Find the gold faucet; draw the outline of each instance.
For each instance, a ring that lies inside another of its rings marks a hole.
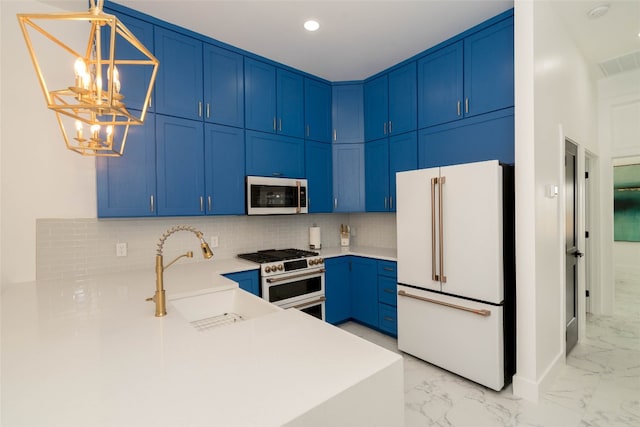
[[[165,266],[163,264],[163,246],[167,238],[172,234],[178,231],[189,231],[195,234],[200,240],[200,245],[205,259],[209,259],[214,256],[209,246],[204,239],[202,233],[193,227],[189,226],[180,225],[168,229],[160,238],[157,246],[156,263],[156,290],[154,296],[146,299],[149,301],[155,301],[155,317],[162,317],[166,315],[166,307],[165,292],[163,284],[163,272],[167,269],[182,257],[193,258],[193,252],[189,251],[184,254],[179,256]]]

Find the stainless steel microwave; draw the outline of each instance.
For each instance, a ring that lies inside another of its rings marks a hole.
[[[292,214],[299,214],[308,213],[308,203],[307,180],[302,179],[270,177],[250,176],[246,176],[246,203],[248,215]]]

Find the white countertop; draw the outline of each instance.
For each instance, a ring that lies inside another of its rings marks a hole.
[[[145,301],[155,290],[155,273],[151,269],[76,280],[39,281],[6,286],[2,294],[2,426],[190,426],[213,425],[274,426],[284,424],[389,366],[402,361],[400,356],[295,310],[282,310],[272,314],[199,333],[168,303],[168,315],[162,318],[155,318],[153,303]],[[218,274],[255,269],[257,265],[243,260],[233,259],[172,266],[164,275],[168,299],[201,292],[203,288],[230,288],[238,285]]]
[[[324,248],[319,251],[322,257],[327,258],[349,255],[367,257],[392,261],[397,261],[397,250],[388,248],[367,247],[359,246],[351,246],[347,247],[336,247]]]

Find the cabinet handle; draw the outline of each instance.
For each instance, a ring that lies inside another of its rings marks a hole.
[[[336,141],[337,141],[337,132],[335,128],[333,131],[333,140]]]
[[[393,197],[391,196],[389,196],[389,208],[392,209],[393,209]]]
[[[202,103],[200,100],[198,103],[198,113],[199,117],[202,117]]]
[[[384,315],[383,320],[391,322],[396,320],[395,319],[391,317],[387,316],[385,316]]]
[[[386,135],[387,133],[387,122],[384,122],[383,127],[383,134]]]
[[[210,118],[210,105],[208,102],[206,105],[206,118]]]
[[[338,203],[338,199],[336,198],[334,198],[334,209],[337,209]]]
[[[388,201],[387,197],[384,197],[384,208],[387,209],[388,207]]]
[[[154,199],[154,195],[150,195],[150,212],[155,212],[155,206]]]
[[[276,118],[274,115],[273,120],[273,131],[275,132],[277,130],[276,125]]]
[[[281,133],[282,129],[282,120],[280,117],[279,122],[279,129],[278,129]]]
[[[389,120],[388,129],[390,135],[392,132],[392,122],[393,121]]]
[[[204,210],[204,197],[202,196],[200,196],[200,211],[203,212]]]
[[[306,136],[308,137],[310,134],[310,127],[308,124],[306,127]]]
[[[212,200],[211,196],[208,196],[208,211],[211,212],[212,210]]]
[[[386,271],[393,272],[394,270],[394,268],[390,267],[384,267],[383,270]]]
[[[461,114],[461,104],[460,100],[458,100],[457,105],[457,115],[460,116]]]
[[[469,113],[469,102],[468,98],[465,98],[465,113]]]
[[[395,289],[390,289],[386,288],[382,290],[386,293],[395,294]]]

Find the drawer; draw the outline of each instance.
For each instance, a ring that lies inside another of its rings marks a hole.
[[[397,336],[397,311],[395,307],[389,306],[385,304],[379,303],[379,329],[394,336]]]
[[[393,261],[385,261],[379,260],[377,264],[378,264],[378,275],[387,276],[397,278],[397,263]]]
[[[395,307],[397,299],[397,282],[395,278],[388,277],[384,276],[378,276],[378,301]]]

